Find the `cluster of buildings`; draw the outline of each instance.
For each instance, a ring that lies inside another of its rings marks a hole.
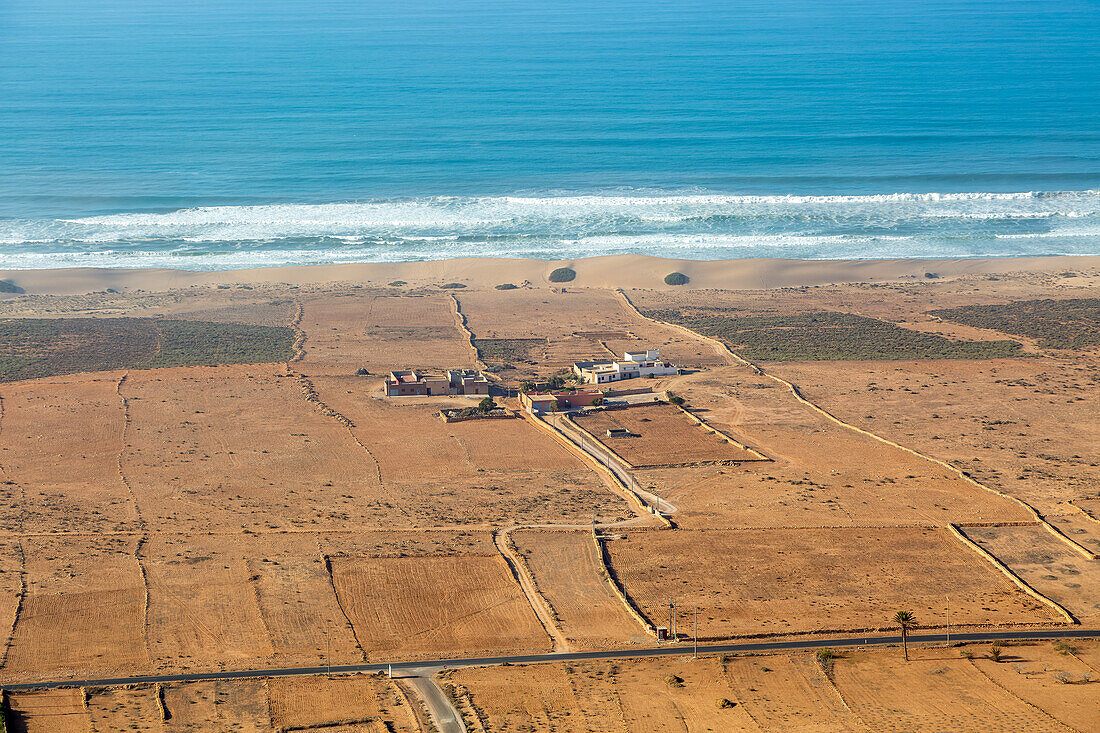
[[[605,361],[575,362],[572,370],[584,383],[601,384],[641,377],[655,377],[677,375],[681,371],[669,362],[661,361],[659,350],[649,350],[642,352],[626,352],[622,361]]]
[[[439,373],[416,370],[397,370],[390,372],[385,381],[384,388],[386,396],[428,396],[451,395],[489,395],[489,380],[479,371],[457,369]]]

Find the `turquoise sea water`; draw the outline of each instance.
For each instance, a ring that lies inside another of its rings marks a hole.
[[[0,4],[0,268],[75,266],[227,268],[265,265],[489,255],[561,258],[630,252],[679,257],[890,257],[1100,253],[1100,4],[1092,0],[759,2],[459,1],[244,0],[6,0]]]

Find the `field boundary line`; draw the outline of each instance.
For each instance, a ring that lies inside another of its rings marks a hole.
[[[402,685],[400,685],[396,679],[390,678],[392,685],[397,691],[404,703],[403,707],[407,710],[407,714],[412,727],[419,733],[425,733],[424,729],[415,707],[407,692]]]
[[[772,462],[775,460],[755,449],[748,446],[727,433],[715,427],[696,415],[686,408],[681,405],[675,405],[680,411],[686,415],[689,419],[705,429],[725,439],[732,444],[756,456],[756,460]]]
[[[595,527],[593,525],[591,533],[592,540],[595,546],[597,559],[600,564],[600,570],[613,592],[630,614],[643,628],[647,634],[656,637],[656,627],[650,623],[636,606],[627,594],[624,587],[620,587],[617,577],[611,568],[610,563]]]
[[[659,514],[654,514],[638,495],[625,486],[615,473],[611,471],[585,451],[577,446],[552,425],[543,420],[524,411],[524,419],[550,435],[568,450],[590,467],[595,467],[596,472],[604,478],[606,483],[612,487],[614,491],[624,497],[628,504],[637,515],[643,517],[650,516],[655,517],[667,528],[671,528],[672,524],[667,518]]]
[[[493,540],[500,554],[506,562],[540,623],[551,640],[554,652],[572,650],[561,629],[558,627],[552,607],[549,602],[540,592],[530,568],[511,542],[510,533],[519,526],[493,531]]]
[[[369,661],[367,653],[359,638],[355,627],[347,613],[335,584],[332,568],[331,557],[322,552],[321,555],[336,603],[351,633],[356,646],[362,655],[363,661]]]
[[[856,722],[868,731],[873,731],[875,730],[859,713],[849,702],[837,683],[832,672],[826,672],[816,660],[810,662],[817,668],[824,679],[828,687],[833,690],[840,702],[843,708],[853,717]],[[844,658],[841,656],[833,660],[834,666],[837,661]]]
[[[2,435],[4,422],[5,412],[5,405],[4,401],[3,394],[0,394],[0,435]],[[0,463],[0,474],[6,475],[7,472],[2,463]]]
[[[474,363],[480,370],[484,371],[488,369],[487,365],[481,358],[479,351],[474,343],[475,336],[468,326],[468,322],[466,316],[461,309],[460,301],[454,293],[449,293],[457,328],[463,334],[474,357]]]
[[[264,612],[264,607],[259,586],[257,579],[261,576],[255,567],[252,557],[244,557],[244,566],[248,577],[247,581],[250,588],[252,597],[255,604],[259,622],[263,629],[268,642],[272,650],[273,658],[277,652],[275,640]]]
[[[977,481],[966,472],[945,461],[900,444],[843,420],[803,396],[799,388],[791,382],[767,371],[732,351],[725,343],[682,326],[646,316],[637,308],[620,287],[614,291],[619,294],[627,307],[637,316],[651,322],[670,327],[712,343],[721,355],[732,357],[736,363],[747,367],[755,373],[785,386],[798,401],[835,424],[871,438],[879,442],[935,464],[947,470],[971,485],[1017,504],[1055,536],[1087,559],[1097,560],[1096,554],[1065,535],[1051,524],[1028,502]]]
[[[296,310],[294,315],[288,325],[295,334],[296,338],[292,346],[293,352],[291,357],[287,362],[289,372],[289,363],[299,361],[304,358],[304,349],[307,336],[305,332],[300,326],[302,320],[304,315],[304,306],[300,300],[295,299]]]
[[[1021,697],[1015,693],[981,669],[974,659],[968,659],[969,664],[983,677],[1010,697],[1017,700],[1027,706],[1034,709],[1051,720],[1056,724],[1067,730],[1076,733],[1084,733],[1058,719],[1042,708]]]
[[[134,557],[141,577],[143,589],[142,636],[148,659],[152,664],[153,654],[150,642],[149,627],[149,615],[151,600],[151,596],[148,577],[145,566],[142,560],[141,553],[148,539],[148,534],[143,534],[138,540],[135,546]]]
[[[951,532],[960,542],[980,555],[1007,577],[1024,592],[1028,595],[1053,609],[1057,613],[1063,617],[1070,624],[1080,624],[1079,620],[1064,607],[1060,604],[1037,591],[988,551],[970,538],[953,522],[948,525]]]
[[[6,666],[11,648],[14,642],[15,631],[22,612],[27,592],[26,555],[22,538],[15,543],[18,550],[20,561],[20,588],[9,634],[8,633],[2,657],[0,655],[0,670]]]
[[[1068,504],[1076,509],[1085,517],[1093,522],[1100,523],[1100,519],[1099,519],[1088,510],[1082,507],[1077,504],[1075,504],[1073,500],[1068,500],[1067,503]]]
[[[116,457],[116,466],[120,481],[128,493],[140,531],[144,534],[148,528],[141,512],[135,493],[123,469],[123,456],[128,446],[127,442],[132,421],[129,399],[122,392],[122,387],[128,379],[130,370],[126,370],[115,384],[115,391],[122,404],[123,410],[123,424],[120,439],[119,451]]]
[[[738,691],[733,678],[729,670],[729,660],[735,657],[731,655],[723,655],[719,660],[719,664],[731,695],[734,699],[735,704],[741,707],[751,722],[761,731],[765,730],[757,718],[745,704],[745,699],[738,695]]]
[[[566,413],[562,413],[559,418],[566,422],[570,427],[599,445],[621,464],[624,470],[636,469],[640,467],[629,461],[613,448],[602,441],[586,428],[582,426],[574,420],[572,416]]]

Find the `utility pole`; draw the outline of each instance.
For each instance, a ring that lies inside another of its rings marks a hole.
[[[950,645],[950,600],[949,595],[946,596],[947,604],[947,630],[946,632],[947,644]]]
[[[696,605],[694,608],[694,636],[693,655],[693,659],[698,659],[698,609]]]

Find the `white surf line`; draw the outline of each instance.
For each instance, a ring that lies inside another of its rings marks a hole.
[[[1064,534],[1050,523],[1029,503],[979,482],[960,469],[946,462],[902,445],[845,421],[804,397],[796,385],[767,371],[732,351],[725,343],[682,326],[646,316],[636,307],[622,289],[615,289],[617,293],[631,312],[641,318],[711,343],[721,355],[732,358],[735,363],[746,367],[758,374],[785,386],[798,401],[837,425],[871,438],[879,442],[940,466],[971,485],[1019,505],[1040,525],[1079,554],[1090,560],[1097,560],[1097,555]]]

